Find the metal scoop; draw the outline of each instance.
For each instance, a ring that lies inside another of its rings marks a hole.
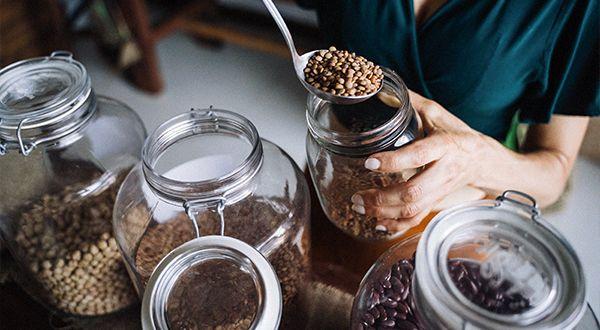
[[[289,30],[284,20],[272,0],[262,0],[271,15],[275,21],[283,36],[290,51],[294,67],[297,77],[305,88],[311,93],[324,100],[337,104],[344,104],[346,105],[358,103],[366,100],[379,92],[383,84],[380,84],[379,89],[369,94],[358,96],[347,96],[335,95],[321,90],[311,85],[305,81],[304,70],[306,67],[310,58],[321,50],[316,50],[308,52],[302,55],[299,55],[295,47],[293,39]]]

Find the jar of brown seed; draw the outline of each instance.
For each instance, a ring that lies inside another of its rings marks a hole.
[[[281,284],[284,314],[292,312],[298,292],[306,282],[309,268],[309,218],[310,202],[306,180],[297,166],[283,150],[271,142],[261,139],[254,125],[241,115],[225,110],[206,109],[190,111],[175,117],[164,123],[148,137],[143,148],[143,159],[130,173],[121,187],[115,207],[114,222],[116,237],[138,292],[142,295],[154,270],[163,257],[182,244],[199,237],[218,235],[233,237],[250,245],[262,253],[272,265]]]
[[[85,67],[66,52],[55,52],[51,56],[31,59],[15,63],[0,70],[0,192],[0,230],[7,246],[16,262],[18,269],[15,279],[37,300],[59,313],[89,316],[111,313],[131,305],[136,298],[120,256],[112,228],[112,211],[118,188],[126,173],[139,159],[140,150],[146,133],[142,123],[133,111],[122,103],[95,94]]]
[[[161,260],[149,280],[143,297],[141,317],[143,330],[194,329],[221,330],[240,330],[253,329],[274,330],[278,329],[281,321],[283,301],[281,287],[274,269],[265,256],[249,245],[237,239],[226,236],[214,235],[194,239],[178,247]]]
[[[352,210],[351,196],[358,191],[381,187],[408,180],[417,170],[409,170],[397,173],[376,173],[365,168],[364,164],[369,155],[378,152],[398,149],[420,136],[418,116],[410,104],[407,88],[401,78],[394,71],[382,67],[384,76],[382,88],[376,95],[360,103],[349,105],[335,104],[321,99],[314,95],[309,95],[306,114],[308,127],[307,148],[308,167],[322,207],[329,220],[344,232],[358,239],[368,241],[389,241],[403,234],[377,230],[376,218],[359,214]]]

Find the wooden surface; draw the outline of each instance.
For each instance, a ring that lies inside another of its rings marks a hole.
[[[325,216],[317,199],[312,183],[307,175],[310,185],[312,206],[311,223],[311,256],[312,270],[308,286],[299,295],[299,314],[296,323],[302,326],[288,328],[313,328],[318,323],[320,329],[347,328],[352,300],[365,273],[382,252],[399,240],[378,244],[356,241],[336,228]],[[107,316],[91,318],[72,318],[53,315],[32,299],[14,282],[8,281],[0,285],[0,329],[105,329],[109,330],[130,329],[139,329],[140,305],[134,306],[124,311]],[[0,262],[0,269],[6,269],[9,257],[6,250]],[[424,223],[404,235],[410,235],[423,229]]]

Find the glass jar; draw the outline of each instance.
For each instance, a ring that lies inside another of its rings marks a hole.
[[[585,311],[585,283],[581,264],[569,243],[548,223],[542,218],[533,198],[520,192],[507,191],[495,200],[484,200],[466,203],[444,211],[433,219],[422,234],[406,239],[381,256],[364,278],[355,299],[352,312],[352,329],[366,329],[384,326],[400,329],[522,329],[526,328],[571,329],[578,323]]]
[[[125,175],[139,160],[140,151],[146,134],[142,123],[135,113],[125,105],[109,98],[95,95],[85,67],[66,52],[56,52],[49,56],[20,61],[0,70],[0,228],[3,238],[19,268],[16,280],[36,299],[59,312],[78,315],[96,315],[109,313],[131,305],[136,299],[112,233],[112,211],[118,188]]]
[[[308,124],[307,149],[308,166],[322,207],[329,220],[346,233],[358,239],[372,241],[387,241],[398,237],[403,234],[376,230],[376,221],[374,217],[359,214],[352,210],[351,196],[358,191],[385,187],[391,184],[408,180],[417,170],[408,170],[397,173],[376,173],[365,168],[364,164],[369,155],[378,152],[397,149],[419,137],[418,117],[410,104],[407,89],[401,78],[391,70],[382,67],[384,74],[383,86],[379,93],[363,102],[351,105],[340,105],[331,103],[313,95],[309,95],[306,115]]]
[[[278,279],[274,269],[264,256],[250,245],[231,237],[214,235],[194,239],[180,246],[171,252],[158,264],[149,281],[143,297],[142,310],[142,326],[144,330],[191,329],[278,329],[282,312],[282,294]]]
[[[132,170],[125,180],[118,195],[114,215],[115,234],[138,293],[142,294],[150,276],[158,263],[165,255],[183,243],[199,237],[221,234],[238,239],[254,247],[266,256],[276,270],[282,288],[285,307],[293,301],[308,272],[309,228],[309,199],[306,181],[296,165],[286,153],[274,144],[260,138],[253,124],[244,117],[230,111],[209,109],[191,111],[175,117],[161,125],[146,141],[143,150],[142,162]]]

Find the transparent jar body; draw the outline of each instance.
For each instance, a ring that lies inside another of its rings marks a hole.
[[[498,199],[466,203],[443,212],[434,218],[424,233],[404,239],[381,256],[365,276],[355,297],[352,313],[351,329],[367,329],[387,326],[399,329],[484,329],[527,328],[570,329],[576,326],[585,310],[583,275],[577,258],[570,246],[555,230],[540,217],[537,209],[514,203],[515,199],[504,199],[507,193]]]
[[[114,216],[115,233],[132,278],[139,294],[143,293],[149,277],[163,257],[178,246],[197,237],[221,234],[238,239],[252,246],[265,255],[276,271],[281,284],[285,308],[291,304],[308,274],[309,230],[309,200],[306,182],[302,174],[290,157],[273,143],[259,138],[253,125],[243,117],[231,112],[220,110],[194,111],[176,117],[162,125],[146,142],[143,163],[135,167],[125,180],[118,195]]]
[[[392,240],[401,236],[402,232],[394,233],[376,230],[376,218],[359,214],[352,210],[351,196],[358,191],[385,187],[391,184],[405,181],[416,173],[416,169],[395,173],[377,173],[365,168],[365,160],[373,153],[397,149],[419,137],[418,117],[410,104],[406,87],[400,78],[391,70],[384,68],[384,78],[382,90],[375,96],[361,103],[349,106],[333,105],[312,95],[308,96],[307,120],[309,128],[306,145],[309,170],[322,207],[329,220],[346,233],[358,239],[370,241],[383,241]]]
[[[80,87],[76,82],[60,80],[64,77],[62,70],[52,75],[52,69],[35,65],[53,65],[53,57],[32,60],[36,70],[29,70],[29,62],[17,63],[15,70],[22,70],[15,81],[5,77],[14,74],[7,67],[0,75],[0,93],[2,100],[0,137],[7,149],[0,159],[0,230],[17,266],[15,279],[35,298],[48,307],[61,313],[89,316],[111,313],[131,305],[137,300],[119,253],[112,231],[112,211],[118,188],[127,173],[139,160],[139,155],[145,136],[145,129],[136,114],[124,104],[105,97],[96,97],[88,85],[72,97],[68,94]],[[13,138],[18,138],[10,126],[16,122],[20,123],[19,133],[24,149]],[[75,61],[69,57],[65,57],[67,68]],[[62,117],[59,124],[47,123],[57,117]],[[64,99],[69,106],[56,108]],[[79,73],[89,82],[84,69]],[[23,91],[23,86],[32,89]]]

